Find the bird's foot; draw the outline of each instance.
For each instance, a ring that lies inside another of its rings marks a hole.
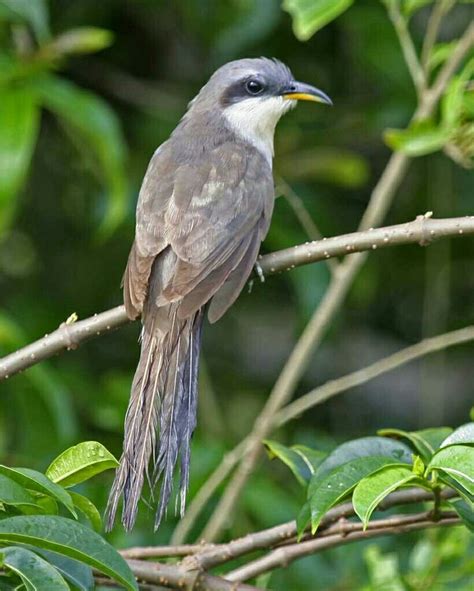
[[[263,283],[265,282],[265,278],[262,267],[260,265],[257,261],[254,266],[255,270],[256,273],[259,278],[261,283]]]

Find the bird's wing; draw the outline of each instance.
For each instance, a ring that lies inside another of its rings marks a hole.
[[[180,318],[190,315],[207,302],[221,287],[244,258],[255,251],[255,243],[259,244],[267,232],[273,204],[273,185],[270,168],[259,153],[238,144],[226,143],[207,154],[205,163],[200,166],[200,173],[205,172],[197,182],[191,166],[177,170],[172,198],[165,216],[167,234],[171,247],[177,256],[177,264],[171,280],[164,288],[159,303],[181,300]]]
[[[273,184],[270,169],[259,153],[232,142],[223,144],[191,162],[180,163],[173,159],[172,151],[165,147],[157,152],[150,163],[140,194],[137,209],[137,231],[124,279],[125,300],[128,309],[140,313],[147,294],[153,260],[169,247],[173,252],[173,269],[166,269],[166,277],[158,278],[161,288],[156,297],[157,307],[182,300],[180,317],[189,316],[207,302],[220,288],[244,259],[256,258],[259,244],[267,232],[273,204]]]

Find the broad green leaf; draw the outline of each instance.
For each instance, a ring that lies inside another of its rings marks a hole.
[[[378,435],[389,437],[406,439],[412,446],[415,451],[419,453],[425,463],[429,462],[432,456],[439,447],[441,443],[453,430],[449,427],[439,427],[410,432],[397,429],[382,429],[377,432]]]
[[[23,582],[28,591],[69,591],[69,587],[57,570],[45,560],[33,552],[25,548],[17,547],[7,547],[0,550],[0,557],[2,554],[2,562],[4,566],[19,576]]]
[[[8,518],[0,522],[0,542],[15,542],[39,547],[79,561],[92,567],[109,576],[130,590],[138,590],[137,585],[133,575],[124,559],[103,538],[85,526],[70,519],[57,516],[20,516]]]
[[[102,521],[101,516],[98,510],[94,504],[86,497],[70,490],[71,497],[76,508],[78,509],[87,517],[95,531],[100,532],[102,528]]]
[[[320,478],[331,471],[335,468],[355,459],[370,456],[382,456],[387,458],[393,462],[412,464],[412,453],[408,446],[401,442],[392,440],[384,437],[365,437],[350,441],[339,446],[332,452],[328,456],[318,467],[312,480]]]
[[[321,520],[327,511],[341,500],[352,491],[355,486],[364,478],[388,465],[402,465],[399,460],[390,457],[371,455],[372,456],[359,457],[335,468],[330,472],[319,478],[315,475],[311,481],[309,488],[308,495],[311,511],[311,524],[313,534],[317,529]]]
[[[69,448],[55,458],[46,471],[46,475],[55,483],[59,483],[64,487],[69,487],[77,484],[89,479],[93,476],[108,469],[114,468],[118,466],[118,462],[115,458],[104,446],[97,442],[93,441],[86,441]]]
[[[318,462],[320,463],[326,454],[312,450],[304,446],[287,447],[275,441],[267,440],[263,442],[266,448],[270,459],[277,458],[281,460],[292,472],[300,484],[305,486],[315,472],[315,468]]]
[[[352,500],[355,511],[363,523],[365,529],[374,510],[387,495],[404,485],[415,480],[419,480],[419,478],[409,467],[401,466],[388,466],[362,479],[355,488],[353,493]]]
[[[466,526],[470,531],[474,533],[474,507],[463,499],[452,499],[448,502],[454,509],[458,514]]]
[[[0,503],[7,505],[28,505],[37,506],[34,498],[26,489],[13,480],[2,474],[0,474]]]
[[[30,89],[20,87],[10,88],[3,85],[0,89],[0,223],[0,234],[8,225],[15,209],[17,195],[26,177],[38,133],[39,121],[39,110],[36,97]]]
[[[453,445],[444,448],[437,452],[432,459],[427,469],[428,471],[435,470],[441,470],[446,473],[452,478],[461,484],[470,494],[474,494],[474,448],[470,446],[460,445]]]
[[[93,27],[78,27],[80,28],[71,29],[59,35],[45,47],[43,49],[44,52],[59,56],[71,54],[79,54],[96,52],[110,46],[113,41],[113,34],[109,31],[105,29]]]
[[[73,585],[75,590],[82,591],[91,591],[94,587],[94,582],[92,573],[92,569],[88,566],[76,560],[39,548],[34,548],[35,552],[44,558],[56,568],[62,575],[65,579]]]
[[[474,421],[466,424],[459,427],[442,441],[440,448],[445,448],[451,445],[463,444],[465,445],[474,444]]]
[[[45,41],[49,36],[48,13],[45,0],[0,0],[0,18],[8,18],[25,22],[29,24],[35,33],[40,42]]]
[[[422,156],[440,150],[449,141],[451,134],[451,129],[442,127],[436,127],[432,124],[425,122],[421,122],[413,125],[405,130],[389,129],[385,131],[384,136],[385,143],[391,148],[396,151],[400,151],[411,157]]]
[[[125,214],[126,207],[127,189],[125,174],[125,142],[119,120],[108,104],[99,97],[90,92],[76,86],[72,83],[57,77],[45,76],[38,84],[38,91],[41,95],[44,106],[54,113],[71,129],[73,136],[80,139],[87,148],[88,154],[93,154],[94,160],[98,166],[98,173],[107,190],[106,194],[108,203],[101,227],[102,236],[112,232],[121,222]]]
[[[0,464],[0,474],[2,474],[29,490],[35,491],[54,498],[62,504],[77,518],[71,497],[65,489],[53,482],[42,473],[26,468],[11,468]]]
[[[322,28],[349,8],[352,4],[354,0],[283,0],[282,8],[291,14],[293,21],[293,29],[296,37],[303,41],[307,40],[317,31]]]

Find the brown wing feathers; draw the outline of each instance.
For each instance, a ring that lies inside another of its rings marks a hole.
[[[152,487],[161,479],[160,499],[155,524],[157,528],[165,512],[172,490],[174,466],[181,455],[181,513],[184,507],[189,478],[190,439],[196,423],[197,380],[201,333],[204,306],[212,299],[209,315],[211,321],[217,320],[233,302],[245,283],[257,256],[260,243],[266,233],[273,194],[271,179],[259,185],[257,194],[249,194],[246,180],[262,166],[262,159],[256,152],[250,162],[248,152],[238,152],[235,145],[224,148],[225,158],[207,153],[204,163],[190,162],[183,165],[173,160],[173,152],[165,143],[152,159],[141,190],[137,210],[137,232],[123,279],[124,297],[127,313],[132,319],[142,313],[141,355],[132,386],[131,398],[125,420],[124,450],[109,499],[107,511],[107,528],[112,528],[120,497],[123,496],[122,523],[127,530],[133,526],[142,489],[150,461],[154,457],[154,470],[150,479]],[[227,175],[230,160],[234,166]],[[159,439],[156,433],[159,424]]]

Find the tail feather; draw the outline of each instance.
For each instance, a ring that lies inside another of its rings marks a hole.
[[[109,498],[106,525],[108,531],[112,528],[120,497],[123,495],[122,523],[127,531],[132,528],[136,519],[138,503],[151,458],[154,466],[152,479],[148,478],[154,486],[161,477],[161,491],[155,526],[159,525],[168,505],[173,486],[173,474],[179,453],[181,457],[181,478],[180,482],[181,512],[183,511],[189,477],[190,439],[196,424],[197,388],[197,374],[203,314],[201,310],[186,319],[178,319],[179,304],[170,304],[167,308],[168,322],[158,323],[166,329],[161,331],[154,321],[149,327],[145,315],[140,360],[133,382],[130,401],[125,420],[124,449]],[[157,440],[158,423],[160,427],[159,440]]]

